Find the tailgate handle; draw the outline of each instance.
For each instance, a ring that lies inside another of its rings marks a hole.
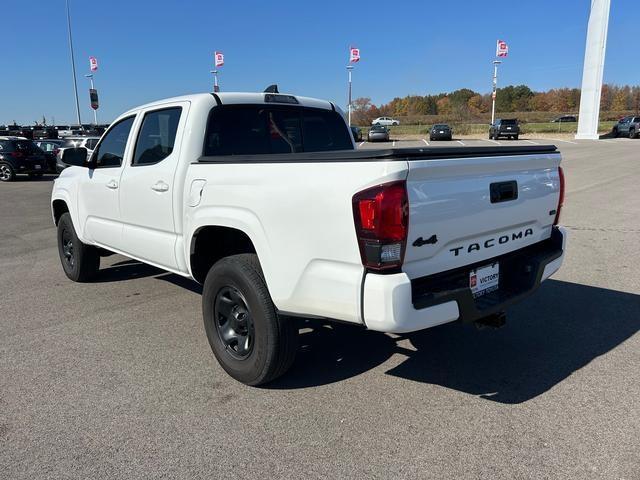
[[[497,203],[514,200],[518,198],[518,190],[517,181],[507,181],[503,182],[490,183],[490,197],[491,203]]]

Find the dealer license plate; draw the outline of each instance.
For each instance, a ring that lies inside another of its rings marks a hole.
[[[470,271],[469,278],[469,285],[473,295],[475,298],[496,290],[499,288],[499,263],[497,262],[490,265],[484,266]]]
[[[442,130],[441,130],[438,132],[442,134],[445,132]]]

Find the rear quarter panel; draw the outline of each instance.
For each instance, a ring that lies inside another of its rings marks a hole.
[[[211,225],[228,226],[242,230],[250,237],[256,249],[274,303],[280,311],[325,317],[360,323],[360,292],[363,270],[356,238],[352,209],[352,197],[356,192],[373,185],[406,178],[407,162],[403,161],[375,162],[259,163],[196,163],[191,165],[187,174],[184,205],[188,204],[189,187],[194,180],[206,180],[199,206],[185,208],[184,213],[186,238],[185,249],[190,248],[193,235],[201,226]],[[188,259],[189,251],[185,250],[185,255]]]

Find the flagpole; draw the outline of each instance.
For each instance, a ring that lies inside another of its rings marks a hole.
[[[214,76],[214,93],[215,93],[219,92],[218,75],[218,71],[216,70],[211,70],[210,73],[212,73]]]
[[[349,126],[351,126],[351,122],[352,100],[352,72],[354,67],[351,65],[346,66],[348,73],[348,122]]]
[[[68,36],[69,45],[72,70],[73,81],[75,101],[76,106],[77,120],[81,130],[82,128],[78,96],[77,84],[76,75],[74,55],[72,37],[71,26],[71,22],[69,8],[69,0],[66,0],[66,12],[67,16]]]
[[[498,65],[503,62],[497,60],[493,60],[494,69],[492,87],[492,110],[491,123],[493,126],[495,119],[495,109],[497,90],[497,77]]]

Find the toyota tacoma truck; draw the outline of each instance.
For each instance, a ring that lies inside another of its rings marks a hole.
[[[532,292],[561,266],[567,233],[558,224],[565,186],[557,147],[540,145],[357,150],[342,111],[330,102],[272,91],[265,93],[222,93],[190,95],[151,103],[125,112],[110,125],[89,157],[84,147],[64,150],[64,162],[70,165],[54,183],[51,201],[62,269],[75,282],[88,282],[97,275],[101,257],[115,252],[201,283],[205,332],[218,362],[234,378],[248,385],[261,385],[283,374],[294,360],[300,319],[347,322],[382,332],[411,332],[454,321],[496,324],[507,306]]]

